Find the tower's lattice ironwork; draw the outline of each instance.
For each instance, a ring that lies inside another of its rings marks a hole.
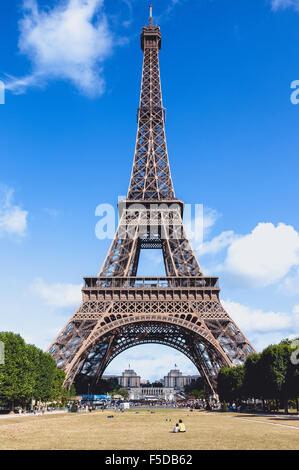
[[[187,236],[182,219],[184,205],[175,196],[169,165],[165,131],[165,112],[162,101],[159,62],[159,51],[161,47],[161,35],[159,26],[154,26],[150,17],[149,25],[144,27],[141,36],[141,47],[144,54],[141,92],[138,113],[138,128],[132,173],[127,198],[119,204],[120,222],[106,258],[97,277],[85,278],[82,293],[83,299],[79,308],[48,349],[56,360],[58,366],[66,371],[66,383],[69,387],[75,380],[78,387],[85,381],[95,385],[110,362],[123,351],[133,346],[148,343],[157,343],[167,345],[184,353],[196,366],[212,392],[215,392],[216,378],[220,367],[224,365],[231,366],[242,363],[254,350],[244,335],[220,304],[218,278],[204,276]],[[140,253],[142,249],[162,249],[166,277],[136,277]]]

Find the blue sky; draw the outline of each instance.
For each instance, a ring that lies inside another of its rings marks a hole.
[[[27,340],[45,349],[74,312],[80,302],[81,277],[98,274],[111,240],[98,240],[95,235],[95,208],[102,203],[116,204],[118,195],[126,194],[130,177],[136,133],[136,109],[138,105],[142,62],[139,34],[148,17],[148,2],[139,0],[114,0],[20,1],[12,0],[0,4],[0,29],[1,53],[0,79],[7,85],[5,105],[0,105],[0,241],[1,329],[19,332]],[[191,204],[202,203],[205,208],[205,234],[203,247],[194,242],[204,273],[220,276],[221,297],[226,308],[257,349],[288,336],[299,334],[299,301],[298,136],[299,106],[291,103],[291,83],[299,78],[299,0],[162,0],[154,3],[154,21],[161,25],[162,43],[160,62],[164,104],[167,108],[166,128],[170,161],[176,196]],[[128,363],[147,378],[161,378],[175,363],[186,372],[196,372],[191,363],[177,352],[165,347],[149,345],[126,351],[112,362],[107,373],[120,372]],[[159,265],[145,256],[142,270],[151,274]]]

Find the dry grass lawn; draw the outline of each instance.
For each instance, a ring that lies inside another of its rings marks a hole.
[[[267,417],[230,413],[209,413],[196,411],[192,412],[185,410],[155,410],[153,414],[148,410],[139,410],[137,414],[132,410],[120,413],[109,410],[104,412],[80,413],[74,413],[1,419],[0,424],[1,439],[0,444],[0,449],[64,449],[155,450],[228,449],[299,449],[299,418],[287,417]],[[180,417],[185,422],[187,433],[175,434],[170,432]],[[113,414],[114,418],[106,418]]]

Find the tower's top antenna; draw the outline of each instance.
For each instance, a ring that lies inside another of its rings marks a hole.
[[[153,24],[152,13],[152,5],[149,6],[150,10],[149,25],[152,25]]]

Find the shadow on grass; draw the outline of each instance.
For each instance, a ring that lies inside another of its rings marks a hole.
[[[236,412],[236,417],[243,417],[248,418],[257,417],[261,417],[270,418],[270,419],[279,421],[284,420],[288,420],[299,421],[299,416],[297,415],[288,415],[281,413],[282,414],[276,413],[271,414],[267,413],[258,413],[254,412],[250,413],[242,413],[238,412],[237,414]]]
[[[298,416],[294,417],[296,416],[282,415],[280,416],[282,417],[273,417],[272,420],[281,421],[282,419],[285,420],[295,421],[299,421],[299,417]]]

